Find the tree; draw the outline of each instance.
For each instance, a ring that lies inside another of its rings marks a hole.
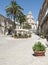
[[[7,16],[9,17],[13,16],[12,17],[14,21],[14,28],[16,28],[15,20],[18,15],[18,13],[22,11],[23,9],[24,8],[20,8],[22,7],[18,5],[16,1],[12,0],[9,6],[7,6],[5,10],[6,10]]]
[[[21,27],[24,23],[25,21],[26,23],[26,16],[21,12],[20,12],[18,17],[20,25],[20,29]]]
[[[31,29],[32,28],[30,24],[29,24],[27,21],[23,27],[25,29]]]

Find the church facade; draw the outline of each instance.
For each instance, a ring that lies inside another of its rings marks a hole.
[[[31,31],[34,32],[37,30],[37,22],[35,22],[33,15],[32,17],[32,12],[30,10],[28,14],[26,17],[27,21],[31,26],[31,28],[32,26]]]

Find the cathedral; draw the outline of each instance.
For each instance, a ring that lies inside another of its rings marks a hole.
[[[26,17],[27,21],[31,26],[32,27],[31,30],[32,32],[36,32],[37,28],[37,22],[35,21],[31,11],[29,11],[28,15]]]

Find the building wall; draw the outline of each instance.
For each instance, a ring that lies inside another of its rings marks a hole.
[[[7,28],[11,25],[12,25],[12,23],[10,19],[5,17],[4,16],[0,14],[0,34],[5,34],[3,33],[7,32]]]
[[[4,26],[5,26],[4,22],[5,16],[4,18],[1,14],[0,16],[0,34],[3,34],[4,30]]]
[[[46,29],[48,25],[48,21],[47,23],[48,19],[48,0],[44,0],[44,2],[40,10],[38,18],[39,23],[38,28],[38,32],[40,30],[39,34],[40,33],[45,33]]]
[[[42,33],[45,33],[48,27],[48,19],[46,19],[41,27]]]

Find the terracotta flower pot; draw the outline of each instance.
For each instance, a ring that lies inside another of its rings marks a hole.
[[[45,51],[34,51],[34,55],[37,56],[45,56]]]

